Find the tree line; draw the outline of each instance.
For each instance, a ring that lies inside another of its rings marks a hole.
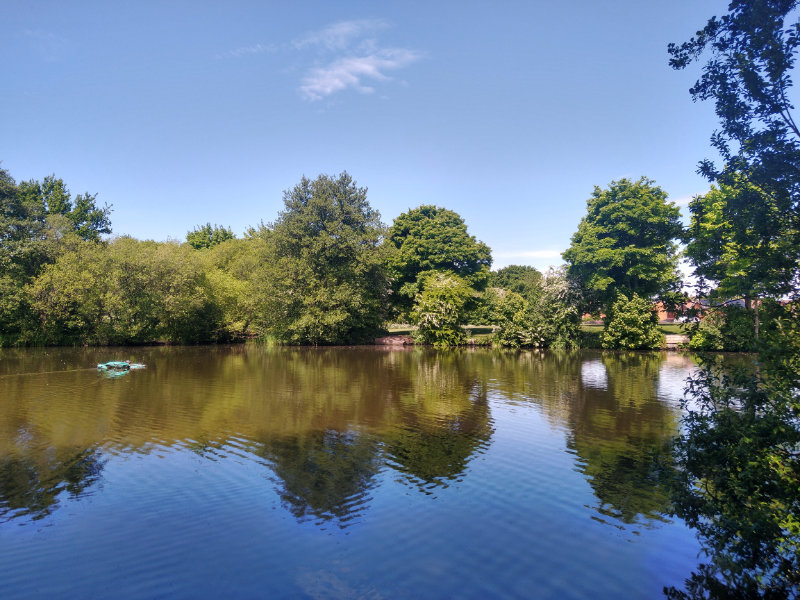
[[[223,342],[259,337],[287,344],[333,345],[371,342],[389,322],[413,324],[417,341],[443,347],[466,343],[465,324],[491,325],[495,330],[493,344],[509,347],[576,347],[582,344],[581,318],[584,313],[602,314],[607,324],[601,343],[608,348],[658,348],[664,343],[652,305],[655,300],[673,304],[681,301],[678,240],[688,241],[689,252],[727,294],[740,289],[705,265],[708,226],[721,217],[705,208],[729,197],[725,187],[694,200],[692,227],[685,233],[679,221],[679,210],[650,179],[612,181],[606,189],[595,188],[569,249],[563,255],[567,265],[543,274],[532,268],[515,265],[492,272],[490,248],[470,234],[462,217],[452,210],[430,205],[409,209],[386,227],[367,199],[367,192],[346,173],[305,178],[283,195],[284,208],[274,221],[251,227],[238,239],[229,228],[207,223],[187,233],[185,243],[144,241],[125,236],[111,238],[110,206],[99,207],[91,193],[73,197],[64,182],[54,176],[17,183],[6,170],[0,171],[0,345],[82,345]],[[718,344],[719,318],[716,327],[697,338]]]

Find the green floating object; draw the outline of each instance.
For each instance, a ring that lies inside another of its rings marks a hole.
[[[126,361],[109,361],[111,362],[101,363],[97,365],[98,370],[122,370],[126,371],[131,368],[130,364]]]
[[[111,362],[101,363],[96,366],[99,371],[118,372],[125,372],[136,369],[142,369],[146,367],[146,365],[138,363],[131,363],[127,361],[109,361]]]

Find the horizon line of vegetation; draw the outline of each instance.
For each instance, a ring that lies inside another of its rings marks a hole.
[[[708,249],[706,207],[731,197],[735,190],[721,186],[691,201],[692,223],[685,231],[679,221],[679,209],[651,179],[612,181],[606,190],[595,187],[569,249],[563,255],[566,265],[543,274],[529,266],[513,265],[491,272],[491,248],[468,233],[464,220],[452,210],[427,204],[400,214],[388,228],[367,201],[367,192],[346,173],[306,178],[283,194],[284,208],[273,222],[248,228],[241,239],[228,228],[207,223],[187,232],[185,242],[141,240],[125,235],[111,238],[110,206],[98,207],[95,193],[72,196],[62,179],[53,176],[17,183],[6,170],[0,170],[0,346],[49,345],[125,345],[155,343],[197,344],[262,339],[294,345],[342,345],[373,342],[391,322],[411,323],[416,343],[452,348],[468,342],[463,326],[469,323],[492,327],[491,344],[499,347],[559,348],[660,349],[664,344],[653,302],[675,310],[687,301],[678,270],[679,243],[683,241],[702,281],[707,281],[702,254]],[[763,327],[757,311],[724,308],[689,328],[692,349],[747,351],[755,349],[753,332]],[[719,275],[710,297],[722,299],[741,293],[750,306],[762,306],[761,295],[728,284],[728,278]],[[593,335],[581,330],[582,316],[588,313],[604,318],[604,331]]]

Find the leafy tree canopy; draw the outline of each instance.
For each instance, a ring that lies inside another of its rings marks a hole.
[[[419,276],[429,271],[450,272],[466,281],[473,289],[480,290],[485,288],[491,263],[491,252],[488,246],[468,233],[466,224],[460,216],[453,211],[438,206],[424,205],[401,214],[396,218],[388,233],[387,243],[393,250],[387,260],[395,293],[393,299],[396,306],[402,310],[407,310],[411,307],[414,297],[419,290]]]
[[[667,194],[651,180],[643,177],[635,182],[625,179],[611,182],[608,189],[595,188],[591,198],[587,202],[587,214],[581,221],[570,246],[562,255],[568,266],[568,276],[577,279],[587,291],[589,308],[596,309],[609,306],[620,292],[629,295],[634,293],[647,298],[667,293],[680,285],[677,271],[678,251],[675,240],[682,235],[679,210],[676,205],[667,202]]]
[[[681,70],[704,55],[708,57],[700,78],[690,90],[693,100],[714,100],[721,127],[712,135],[711,144],[723,158],[720,166],[707,159],[701,162],[699,170],[709,179],[721,183],[721,188],[711,197],[718,202],[721,193],[731,208],[724,215],[731,225],[729,235],[735,243],[753,248],[755,256],[766,250],[764,258],[759,261],[747,256],[755,275],[779,294],[797,286],[800,251],[800,131],[792,115],[793,107],[791,103],[792,73],[800,40],[800,19],[797,0],[735,0],[730,3],[728,15],[711,18],[703,29],[686,43],[669,45],[670,66]],[[794,260],[774,262],[777,255],[772,249],[781,247]]]
[[[703,285],[710,283],[716,287],[715,294],[721,298],[756,298],[766,296],[779,296],[789,291],[787,285],[792,279],[792,271],[796,268],[795,249],[790,247],[793,238],[781,234],[782,228],[774,225],[783,218],[773,198],[765,194],[741,177],[734,187],[723,183],[713,186],[707,194],[695,197],[690,204],[691,222],[688,231],[686,253]],[[760,207],[754,223],[743,223],[744,215],[755,215],[755,207]]]
[[[99,210],[95,204],[95,195],[79,195],[74,201],[62,180],[49,176],[42,182],[30,181],[17,184],[6,170],[0,168],[0,345],[20,343],[26,340],[26,333],[35,329],[36,317],[31,313],[30,298],[24,288],[42,269],[78,239],[97,241],[101,233],[110,233],[109,206]]]
[[[111,208],[108,204],[101,208],[96,205],[96,196],[88,193],[77,195],[73,200],[71,194],[61,178],[56,179],[54,175],[48,175],[41,182],[34,180],[19,183],[18,192],[24,205],[40,216],[59,215],[64,216],[74,232],[82,239],[88,241],[99,241],[101,234],[111,234],[110,214]]]
[[[378,331],[383,319],[386,289],[381,246],[384,230],[379,213],[369,205],[366,188],[359,188],[347,172],[337,176],[321,175],[314,180],[303,178],[295,187],[284,192],[284,209],[274,223],[252,233],[266,241],[261,287],[262,301],[261,313],[262,327],[281,341],[297,344],[342,344],[366,341]]]
[[[764,303],[770,315],[765,335],[757,341],[759,357],[752,367],[735,370],[711,359],[690,382],[676,455],[679,476],[675,486],[675,511],[697,530],[708,560],[687,580],[685,590],[667,589],[670,598],[797,598],[800,590],[800,452],[800,396],[800,338],[797,301],[792,304]],[[708,159],[700,163],[700,172],[721,186],[695,203],[693,214],[694,253],[701,271],[723,284],[774,296],[786,294],[796,299],[800,290],[800,132],[793,119],[790,90],[800,36],[797,0],[732,0],[727,15],[713,18],[687,43],[670,45],[671,66],[680,69],[704,56],[708,58],[691,93],[694,99],[713,100],[721,124],[710,140],[723,159],[719,167]],[[713,321],[705,330],[710,345],[726,335],[720,323],[713,332]],[[707,248],[712,252],[706,263],[701,255]]]
[[[209,222],[204,225],[195,227],[192,231],[187,232],[186,239],[187,243],[194,249],[206,249],[222,243],[235,237],[231,229],[216,225],[212,226]]]
[[[542,275],[538,270],[530,266],[511,265],[490,273],[489,283],[490,287],[502,288],[519,294],[525,297],[532,297],[541,289]]]
[[[34,204],[26,203],[21,195],[14,179],[6,170],[0,168],[0,273],[17,280],[32,275],[45,258],[43,242],[45,228],[43,211]]]

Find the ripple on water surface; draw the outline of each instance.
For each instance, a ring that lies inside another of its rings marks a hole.
[[[0,377],[0,583],[3,597],[353,597],[505,597],[580,598],[655,597],[664,584],[675,583],[692,568],[697,546],[679,523],[653,521],[661,506],[658,447],[676,425],[676,404],[665,399],[681,374],[679,365],[665,366],[659,357],[617,359],[595,355],[330,351],[187,349],[139,349],[120,357],[148,364],[148,369],[109,381],[91,370],[45,374],[44,364],[18,354],[18,362],[39,375]],[[78,367],[83,351],[60,353],[64,366]]]

